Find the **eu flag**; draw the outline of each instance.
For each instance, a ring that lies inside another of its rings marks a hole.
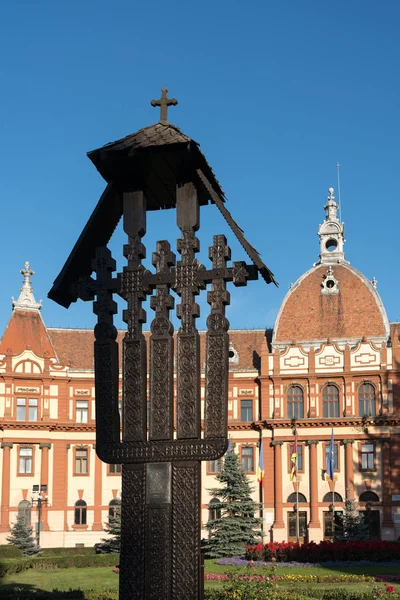
[[[332,427],[332,431],[330,444],[327,448],[326,459],[326,473],[330,478],[333,482],[334,478],[334,469],[335,457],[334,436],[334,432]]]

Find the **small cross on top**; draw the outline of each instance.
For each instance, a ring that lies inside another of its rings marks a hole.
[[[168,106],[174,106],[178,104],[178,101],[174,98],[170,99],[167,97],[168,91],[166,87],[162,88],[162,94],[160,100],[152,100],[151,103],[152,107],[160,106],[160,122],[168,122],[167,115]]]

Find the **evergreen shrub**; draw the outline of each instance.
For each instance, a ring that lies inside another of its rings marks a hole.
[[[247,545],[256,543],[262,536],[261,527],[262,519],[254,516],[260,505],[254,502],[251,497],[253,489],[248,478],[239,461],[238,455],[232,451],[227,451],[221,472],[214,478],[220,483],[222,487],[209,489],[211,496],[220,500],[217,504],[210,503],[208,508],[216,510],[216,518],[207,522],[206,527],[209,531],[209,538],[203,541],[203,547],[206,558],[216,558],[237,556],[243,554]]]
[[[8,542],[21,550],[24,556],[34,556],[40,554],[40,547],[37,545],[32,533],[32,527],[25,524],[25,520],[21,517],[17,515],[17,519],[11,528],[10,535],[6,538]]]

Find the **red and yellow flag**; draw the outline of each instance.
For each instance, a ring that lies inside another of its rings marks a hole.
[[[291,481],[296,482],[297,480],[297,461],[298,453],[297,446],[298,442],[297,435],[297,431],[296,429],[295,437],[295,441],[293,447],[293,449],[291,455],[291,472],[290,477]]]

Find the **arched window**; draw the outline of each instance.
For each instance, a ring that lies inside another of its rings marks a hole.
[[[372,384],[368,383],[364,383],[359,386],[358,390],[359,410],[359,414],[361,417],[366,416],[376,416],[376,401],[375,388]]]
[[[109,508],[108,512],[109,514],[109,518],[116,518],[118,512],[118,508],[120,504],[120,502],[116,499],[112,499],[109,504]]]
[[[23,500],[19,503],[18,508],[18,517],[23,519],[26,526],[30,526],[31,524],[31,506],[30,502],[26,500]]]
[[[288,405],[288,418],[304,418],[304,396],[302,388],[299,386],[291,386],[288,391],[288,399],[287,397]]]
[[[379,502],[379,498],[377,494],[371,491],[365,491],[360,495],[359,500],[361,502]]]
[[[87,505],[85,501],[83,500],[78,500],[75,504],[75,517],[74,521],[75,525],[86,525],[87,523]]]
[[[340,503],[344,502],[342,497],[339,493],[335,492],[329,492],[325,494],[323,498],[323,502],[330,503]]]
[[[323,389],[323,418],[339,417],[339,391],[337,386],[332,384],[327,384]]]
[[[221,518],[221,515],[220,500],[216,498],[212,498],[210,501],[209,506],[209,521],[213,521]]]
[[[294,492],[290,494],[287,499],[287,503],[293,503],[297,502],[297,496],[296,492]],[[299,504],[301,501],[302,503],[307,502],[306,498],[303,494],[299,493],[298,496],[298,500]]]

